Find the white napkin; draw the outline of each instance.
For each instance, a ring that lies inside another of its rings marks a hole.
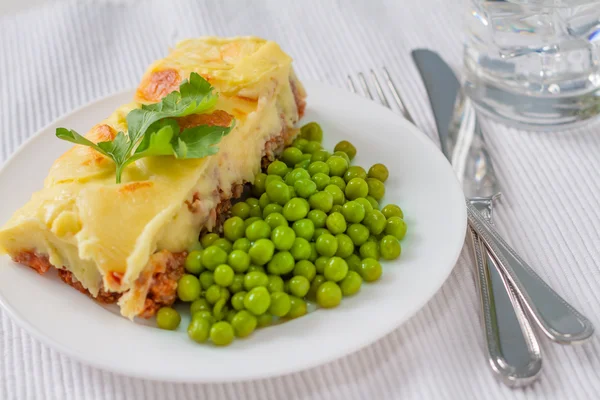
[[[399,1],[192,1],[183,1],[119,1],[54,3],[0,19],[0,165],[23,141],[52,120],[92,100],[135,85],[148,64],[161,57],[179,39],[204,35],[254,34],[278,41],[295,59],[295,67],[301,79],[316,79],[344,87],[346,74],[388,66],[419,126],[434,139],[436,133],[425,92],[408,52],[415,47],[433,48],[458,69],[461,61],[462,16],[467,6],[444,0]],[[435,297],[407,323],[371,346],[327,365],[279,378],[237,384],[184,385],[145,381],[104,372],[76,362],[43,345],[15,325],[4,312],[0,311],[0,399],[149,399],[377,399],[501,399],[505,398],[588,399],[600,397],[600,341],[597,337],[580,347],[562,346],[543,341],[544,369],[540,380],[530,388],[511,390],[496,381],[486,363],[479,317],[478,299],[468,254],[465,250],[450,278]],[[491,153],[505,193],[496,213],[497,228],[556,290],[600,326],[600,272],[600,179],[600,131],[596,126],[565,133],[526,133],[487,123],[485,129]]]

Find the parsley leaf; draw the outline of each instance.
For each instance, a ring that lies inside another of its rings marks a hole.
[[[145,105],[132,111],[127,115],[128,133],[119,132],[112,141],[100,142],[96,144],[74,131],[64,128],[58,128],[55,135],[59,138],[77,144],[90,147],[116,162],[116,182],[120,183],[123,170],[126,166],[135,161],[148,156],[174,156],[181,159],[186,158],[202,158],[217,153],[220,140],[232,130],[235,124],[235,119],[229,127],[211,126],[204,125],[186,129],[180,133],[180,128],[175,118],[205,112],[215,106],[218,97],[210,83],[196,73],[192,73],[189,80],[183,81],[178,92],[174,91],[163,98],[160,103]]]

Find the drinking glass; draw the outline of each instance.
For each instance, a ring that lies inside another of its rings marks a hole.
[[[466,73],[465,90],[479,110],[510,124],[526,128],[549,129],[586,121],[600,114],[600,0],[470,0],[470,7],[466,22],[467,32],[464,59]]]

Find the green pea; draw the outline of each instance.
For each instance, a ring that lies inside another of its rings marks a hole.
[[[275,212],[270,214],[265,218],[265,222],[271,227],[272,231],[277,227],[280,226],[288,226],[288,223],[284,216],[279,212]]]
[[[321,149],[322,147],[320,143],[315,141],[309,141],[305,146],[303,152],[307,154],[312,154],[317,151]]]
[[[283,182],[283,180],[281,176],[277,175],[267,175],[267,177],[265,180],[265,191],[266,193],[266,188],[269,184],[270,183],[274,181]],[[259,195],[258,197],[260,197]],[[248,203],[248,200],[247,201]]]
[[[323,190],[326,186],[330,184],[330,178],[328,175],[319,172],[313,175],[312,178],[313,181],[316,185],[317,190]]]
[[[307,216],[313,223],[315,228],[321,228],[325,227],[327,215],[324,211],[317,209],[316,209],[309,211],[309,212]]]
[[[316,299],[316,295],[317,291],[321,284],[327,281],[325,277],[321,274],[317,274],[311,283],[311,286],[307,295],[307,298],[313,301],[317,300]]]
[[[310,258],[311,252],[311,247],[309,242],[305,239],[297,237],[294,241],[294,243],[290,251],[291,254],[294,260],[298,261],[301,260],[306,260]]]
[[[310,242],[309,245],[310,245],[310,249],[311,251],[309,256],[308,261],[315,262],[319,255],[316,249],[316,243],[314,242]]]
[[[174,309],[170,307],[163,307],[158,310],[156,317],[156,321],[157,325],[160,329],[171,330],[175,330],[179,325],[181,321],[181,317],[178,312]]]
[[[316,231],[315,232],[313,236],[313,240],[317,241],[317,238],[323,234],[329,234],[330,232],[325,228],[318,228],[314,230]]]
[[[302,299],[295,296],[289,296],[290,300],[290,311],[286,314],[286,318],[294,319],[302,316],[306,315],[307,311],[307,306],[306,302]]]
[[[379,204],[378,200],[377,200],[372,196],[368,195],[366,198],[369,202],[373,208],[373,210],[375,210],[379,211]]]
[[[225,264],[220,264],[222,265],[217,266],[214,272],[214,279],[215,283],[223,287],[229,286],[233,282],[234,276],[234,271],[229,265]]]
[[[189,274],[185,274],[177,281],[177,294],[180,300],[187,302],[193,301],[200,296],[201,288],[200,282],[196,276]]]
[[[188,336],[193,340],[198,343],[203,343],[210,337],[211,323],[209,320],[205,318],[197,317],[192,319],[187,329]]]
[[[223,225],[223,230],[225,238],[233,242],[234,241],[244,236],[244,220],[240,217],[235,216],[226,220]],[[248,214],[249,212],[249,205],[248,207]]]
[[[250,265],[250,266],[247,271],[247,273],[253,272],[257,272],[266,273],[264,266],[260,265]]]
[[[237,310],[230,309],[229,311],[228,309],[225,320],[231,324],[237,312],[235,311]]]
[[[395,236],[389,235],[385,235],[381,240],[379,245],[380,249],[381,257],[385,260],[391,260],[395,259],[399,257],[401,253],[401,246],[398,240]]]
[[[329,152],[325,150],[321,149],[313,153],[311,158],[311,162],[322,161],[320,162],[325,162],[330,156]]]
[[[371,258],[377,260],[379,260],[380,256],[379,246],[377,242],[369,241],[366,242],[360,246],[359,251],[360,255],[363,259],[367,258]]]
[[[235,274],[232,282],[228,287],[229,291],[234,294],[239,292],[243,290],[244,286],[244,281],[245,275],[241,274]]]
[[[360,268],[358,272],[364,280],[368,282],[372,282],[377,280],[381,277],[382,273],[382,268],[380,263],[376,259],[370,258],[366,258],[362,260]]]
[[[251,242],[247,238],[243,237],[238,239],[233,243],[232,250],[233,248],[232,252],[236,250],[240,250],[247,253],[251,246]]]
[[[336,156],[332,156],[325,162],[329,167],[329,175],[334,176],[342,177],[348,169],[349,164],[344,158]]]
[[[254,271],[255,272],[250,272],[245,275],[244,280],[244,288],[248,291],[256,287],[264,286],[265,288],[268,284],[268,278],[266,274],[262,272]]]
[[[329,193],[324,191],[320,191],[310,196],[309,201],[310,207],[313,209],[317,209],[322,211],[326,213],[330,211],[333,205],[333,196]]]
[[[186,271],[190,273],[195,275],[199,275],[204,269],[201,262],[202,256],[202,251],[195,250],[190,252],[186,257],[185,262],[185,267]]]
[[[334,151],[333,156],[336,156],[344,158],[347,162],[349,166],[351,162],[351,160],[350,159],[346,153],[342,151]]]
[[[378,210],[374,210],[366,213],[365,217],[362,223],[366,226],[373,235],[378,235],[383,232],[386,226],[386,219],[384,215]]]
[[[324,273],[325,278],[331,281],[338,282],[345,278],[347,274],[348,270],[348,266],[345,260],[339,257],[331,257],[325,266]]]
[[[337,252],[338,244],[336,238],[332,235],[328,233],[324,233],[317,238],[316,243],[317,250],[320,255],[331,257]]]
[[[268,264],[267,269],[270,274],[277,275],[283,275],[288,273],[292,271],[294,267],[294,259],[291,253],[287,251],[280,251],[274,255],[272,259]]]
[[[250,225],[256,221],[261,220],[262,219],[258,216],[256,217],[251,217],[245,220],[244,223],[245,229],[247,229]],[[256,208],[260,210],[260,206],[257,205]],[[261,214],[262,216],[262,211]]]
[[[350,296],[356,294],[360,289],[363,280],[359,274],[355,271],[349,271],[346,277],[341,281],[339,285],[342,292],[343,296]]]
[[[316,295],[317,304],[324,308],[332,308],[337,306],[341,303],[342,297],[342,292],[340,288],[336,283],[331,281],[328,281],[321,284],[317,290]]]
[[[357,254],[352,254],[344,259],[347,263],[350,270],[354,271],[358,271],[361,263],[361,259]]]
[[[257,174],[254,180],[254,184],[252,190],[254,196],[258,197],[264,193],[265,192],[267,175],[263,173],[258,173],[260,174]]]
[[[276,316],[281,317],[285,316],[290,311],[291,305],[290,298],[288,294],[281,291],[271,293],[271,303],[269,309],[269,313]]]
[[[343,258],[349,257],[354,251],[354,244],[351,238],[347,235],[342,233],[336,235],[336,239],[338,244],[338,248],[335,256]]]
[[[274,202],[283,206],[291,198],[289,188],[285,182],[277,180],[275,180],[267,184],[266,188],[266,192],[270,199]]]
[[[232,296],[231,301],[232,307],[236,310],[240,310],[244,309],[244,299],[247,293],[246,291],[241,291],[236,293]]]
[[[272,204],[267,204],[263,209],[263,213],[262,215],[266,223],[266,219],[270,214],[277,213],[281,213],[283,209],[281,205],[274,203],[270,203]]]
[[[284,282],[282,278],[280,276],[276,275],[268,275],[269,282],[268,283],[267,288],[270,293],[279,292],[285,291],[284,290]]]
[[[262,220],[257,220],[248,227],[245,232],[247,237],[251,242],[255,242],[260,239],[265,239],[270,237],[271,233],[271,228],[268,223]]]
[[[360,203],[356,201],[349,201],[343,204],[341,213],[348,222],[355,223],[359,223],[364,219],[365,213],[364,207]]]
[[[316,274],[316,268],[314,264],[310,261],[306,260],[299,260],[296,264],[292,273],[296,276],[301,276],[305,277],[308,281],[312,281]]]
[[[304,159],[304,160],[294,166],[294,168],[300,168],[307,169],[310,164],[310,159]],[[260,317],[259,320],[260,322]]]
[[[285,183],[289,185],[293,185],[298,181],[304,179],[310,179],[310,174],[305,169],[301,168],[296,168],[287,174],[285,178]]]
[[[317,191],[317,184],[311,180],[302,178],[304,179],[300,179],[294,183],[294,188],[297,195],[303,198],[308,198]]]
[[[257,316],[258,324],[258,328],[263,328],[271,325],[273,321],[273,316],[272,314],[267,312],[267,313],[262,314],[259,316]]]
[[[391,235],[395,237],[400,240],[404,238],[407,230],[407,226],[404,220],[397,216],[393,216],[388,218],[386,222],[385,228],[384,230],[387,235]]]
[[[235,335],[235,336],[243,338],[248,336],[256,329],[257,325],[257,318],[249,312],[245,310],[241,310],[236,313],[231,322]]]
[[[264,208],[268,206],[271,202],[270,198],[269,198],[267,193],[263,193],[260,197],[259,199],[259,203],[260,207],[263,211],[264,213]],[[264,214],[262,214],[263,216],[264,218]]]
[[[367,176],[367,172],[362,167],[358,166],[350,166],[347,170],[344,175],[344,179],[347,184],[351,179],[358,178],[362,178],[360,179],[366,180]]]
[[[304,151],[305,146],[308,144],[308,140],[304,138],[300,137],[298,137],[292,144],[292,146],[297,148],[302,151]]]
[[[316,273],[320,274],[324,274],[325,267],[329,261],[330,257],[324,256],[319,256],[315,262]]]
[[[321,142],[323,138],[323,133],[322,129],[318,123],[314,122],[310,122],[301,127],[300,132],[300,137],[312,141],[317,142]]]
[[[328,165],[325,162],[321,161],[315,161],[310,164],[308,168],[308,171],[311,176],[313,176],[318,173],[323,173],[321,174],[329,175],[330,170]]]
[[[292,246],[296,237],[296,235],[293,229],[289,227],[286,222],[286,225],[278,226],[273,230],[271,235],[271,239],[276,249],[284,251],[291,249]]]
[[[264,313],[269,309],[270,305],[270,295],[265,287],[255,287],[247,293],[244,299],[244,307],[255,315],[260,315]]]
[[[344,192],[346,187],[346,183],[342,177],[338,176],[332,176],[330,179],[330,184],[338,186],[341,189],[342,193]]]
[[[404,215],[402,209],[398,206],[394,204],[389,204],[384,207],[381,211],[387,219],[388,218],[395,217],[404,218]]]
[[[208,288],[214,284],[214,280],[213,273],[209,271],[205,271],[200,274],[199,279],[201,286],[202,290],[207,290]]]
[[[214,324],[213,324],[210,330],[210,338],[213,343],[218,346],[225,346],[230,345],[234,338],[234,330],[231,324],[225,321],[220,321]]]
[[[300,237],[307,240],[311,240],[314,234],[315,227],[313,221],[307,218],[303,219],[293,222],[292,229],[294,230],[296,237]]]
[[[345,140],[341,141],[335,146],[334,151],[341,151],[347,154],[351,161],[356,155],[356,148],[349,142]]]
[[[210,311],[211,309],[210,305],[205,298],[198,298],[192,302],[190,306],[190,314],[193,315],[197,312],[200,311]]]
[[[333,234],[337,234],[342,233],[346,231],[347,225],[345,220],[342,214],[338,212],[333,212],[327,217],[326,222],[327,229]]]
[[[342,209],[342,206],[338,204],[334,204],[330,212],[331,213],[338,212],[336,213],[341,213]]]
[[[365,213],[368,212],[369,212],[374,210],[372,204],[365,198],[358,198],[354,200],[356,202],[363,206]]]
[[[241,273],[245,272],[248,268],[250,264],[250,259],[249,255],[245,252],[241,250],[233,250],[228,256],[227,261],[229,265],[233,270],[233,271],[237,273]]]
[[[303,199],[297,198],[292,198],[287,202],[283,208],[283,214],[285,218],[289,221],[294,222],[292,221],[297,221],[303,218],[307,215],[309,211],[309,207]]]
[[[353,242],[355,246],[359,246],[366,242],[369,237],[369,230],[366,226],[359,224],[352,224],[347,228],[346,234],[350,237]]]
[[[301,150],[297,148],[293,147],[287,147],[283,152],[281,157],[282,159],[288,167],[292,167],[296,164],[302,160],[302,156],[303,154]]]
[[[250,206],[247,203],[243,202],[239,202],[233,205],[231,210],[232,216],[238,217],[242,219],[245,219],[249,217],[250,210]]]
[[[368,172],[368,176],[369,178],[373,178],[379,180],[380,182],[384,182],[388,179],[389,173],[388,169],[387,168],[384,164],[379,163],[372,165]]]
[[[330,193],[332,196],[334,205],[343,205],[345,201],[345,197],[344,193],[338,186],[331,184],[330,184],[325,187],[324,191]]]
[[[368,186],[365,180],[361,178],[354,178],[347,182],[345,194],[348,199],[353,200],[359,198],[368,196]]]
[[[296,296],[301,298],[305,296],[310,288],[310,281],[306,277],[302,276],[295,276],[290,279],[289,284],[289,290],[292,295]]]
[[[247,221],[248,221],[253,217],[261,217],[262,215],[262,210],[259,203],[255,204],[253,204],[248,207],[250,207],[249,218],[245,220],[245,226],[247,226]]]
[[[270,175],[277,175],[283,177],[288,171],[288,166],[284,162],[277,160],[273,161],[267,168],[267,174]]]
[[[228,239],[224,238],[220,238],[215,241],[214,241],[212,246],[215,246],[220,248],[226,252],[227,253],[231,252],[233,248],[231,243]]]
[[[252,262],[258,265],[264,265],[268,263],[272,259],[274,251],[274,245],[270,240],[266,239],[259,239],[253,244],[248,253]]]
[[[213,284],[205,291],[204,295],[206,299],[210,304],[214,304],[218,302],[221,298],[221,287],[215,284]]]

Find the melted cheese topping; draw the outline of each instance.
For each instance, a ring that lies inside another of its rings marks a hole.
[[[102,285],[112,291],[123,292],[135,287],[135,282],[146,265],[150,256],[158,250],[178,252],[188,249],[195,242],[202,227],[212,228],[211,212],[220,201],[219,188],[228,198],[232,184],[252,181],[260,169],[260,163],[266,140],[292,128],[298,117],[291,80],[303,96],[303,89],[291,71],[291,59],[275,43],[252,37],[230,39],[204,38],[187,40],[178,44],[167,57],[152,64],[144,75],[133,102],[117,109],[109,118],[92,128],[85,137],[95,142],[110,140],[120,131],[127,131],[125,118],[128,112],[143,103],[156,102],[173,90],[194,71],[210,81],[220,95],[216,108],[237,118],[235,129],[220,142],[218,154],[201,159],[178,160],[173,157],[151,157],[139,160],[125,169],[122,184],[115,184],[115,164],[91,148],[76,145],[56,160],[45,181],[43,189],[33,195],[30,201],[14,214],[0,231],[0,249],[12,255],[29,249],[48,256],[53,266],[67,268],[95,296]],[[121,297],[120,304],[124,315],[132,317],[141,311],[144,299],[139,292]],[[188,206],[194,199],[198,200],[193,208]]]

